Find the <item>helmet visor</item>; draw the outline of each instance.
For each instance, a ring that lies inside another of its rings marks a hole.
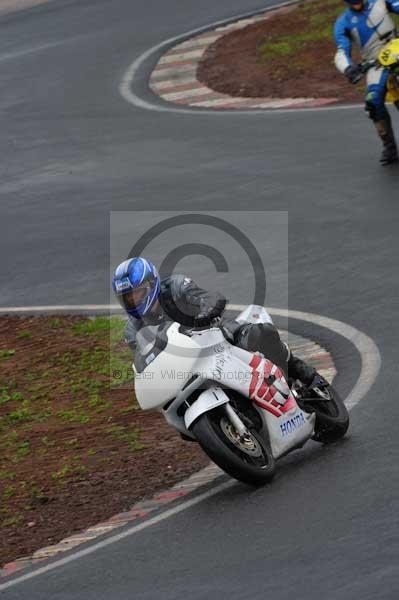
[[[121,302],[126,309],[132,309],[136,308],[141,305],[149,294],[151,290],[151,286],[148,284],[131,289],[124,294],[120,297]]]
[[[363,9],[364,5],[364,4],[363,0],[345,0],[345,1],[353,10],[360,11]]]

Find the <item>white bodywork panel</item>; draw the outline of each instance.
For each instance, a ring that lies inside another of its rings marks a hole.
[[[220,406],[229,402],[229,398],[225,392],[219,387],[213,387],[215,388],[210,388],[204,391],[185,413],[184,418],[186,428],[189,429],[192,424],[200,415],[209,411],[218,406]]]
[[[199,332],[190,337],[179,332],[179,323],[173,323],[167,331],[168,345],[146,368],[143,373],[136,373],[135,382],[135,391],[137,400],[143,410],[160,408],[169,401],[175,398],[184,385],[194,374],[201,373],[205,379],[213,379],[213,373],[216,359],[215,348],[219,343],[224,343],[225,339],[220,329],[215,328]]]

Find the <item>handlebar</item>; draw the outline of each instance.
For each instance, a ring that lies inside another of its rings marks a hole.
[[[380,66],[379,62],[375,59],[371,60],[362,61],[359,65],[360,69],[363,74],[367,73],[367,71],[371,68],[378,66]]]
[[[188,327],[184,326],[181,326],[186,334],[190,334],[207,330],[214,328],[219,327],[221,319],[220,315],[219,317],[214,317],[208,321],[210,322],[200,326],[196,325]]]

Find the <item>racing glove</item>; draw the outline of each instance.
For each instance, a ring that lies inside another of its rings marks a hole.
[[[344,74],[347,78],[352,84],[356,84],[363,77],[363,73],[361,68],[360,65],[351,65],[345,70]]]

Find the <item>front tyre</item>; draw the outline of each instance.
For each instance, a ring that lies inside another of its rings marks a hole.
[[[220,468],[233,477],[238,480],[251,485],[262,485],[271,480],[275,470],[275,461],[269,443],[261,437],[255,429],[248,429],[248,435],[241,439],[234,427],[230,422],[222,406],[213,410],[201,415],[192,426],[193,433],[204,451]]]

